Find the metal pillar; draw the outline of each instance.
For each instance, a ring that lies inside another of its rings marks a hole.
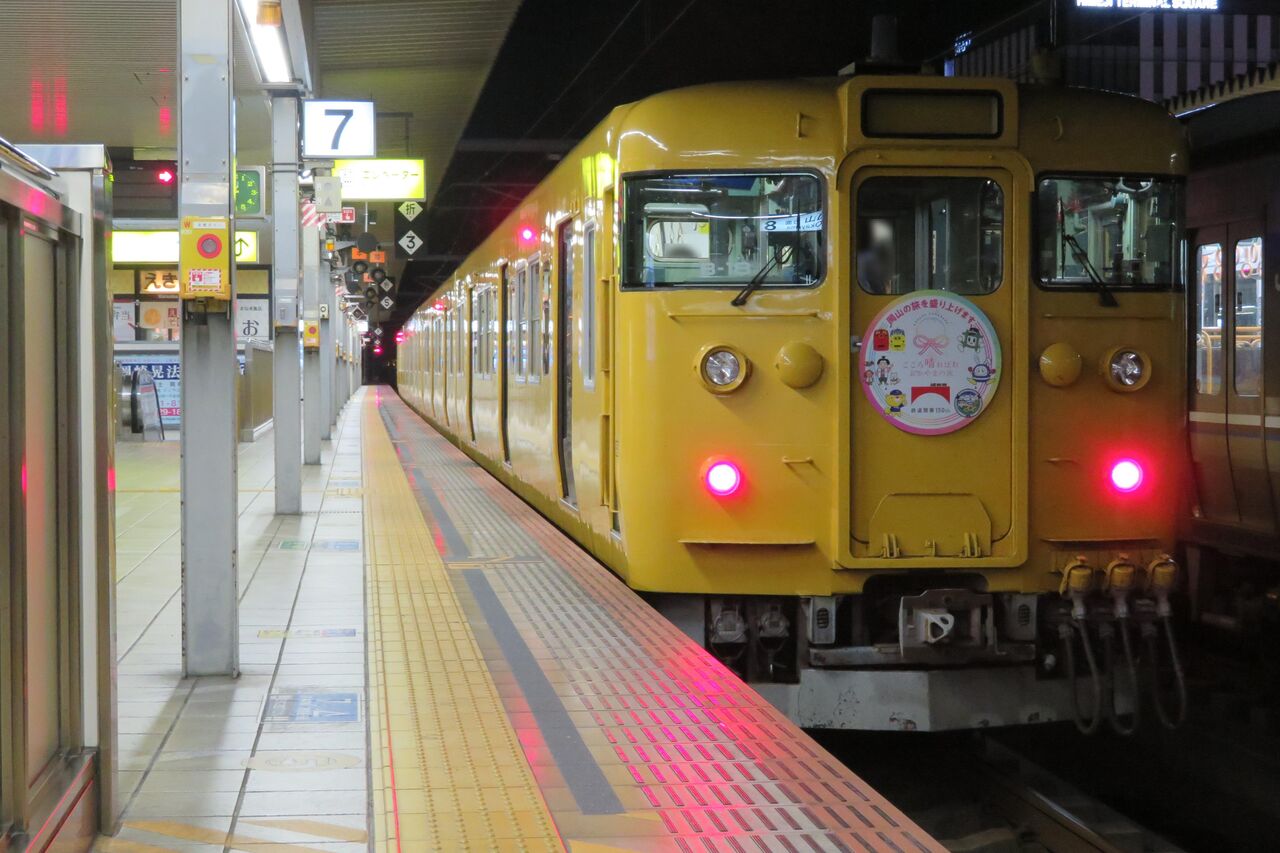
[[[185,676],[238,675],[236,352],[232,311],[235,291],[233,266],[231,277],[231,303],[211,303],[205,313],[184,302],[181,332],[181,428],[183,668]],[[178,20],[180,82],[178,203],[180,217],[232,217],[232,172],[235,156],[234,109],[231,60],[232,0],[180,0]],[[198,266],[198,259],[183,257],[183,266]]]
[[[339,375],[341,364],[338,358],[338,349],[343,326],[343,317],[338,310],[338,302],[334,282],[327,281],[323,291],[328,305],[328,344],[325,351],[327,360],[330,366],[328,418],[331,432],[336,428],[337,416],[342,404],[342,398],[340,392]],[[322,336],[325,331],[322,326]]]
[[[318,279],[318,297],[321,308],[320,321],[320,390],[321,440],[330,440],[332,435],[334,384],[333,374],[335,369],[334,350],[333,317],[334,309],[333,286],[326,267],[322,267]]]
[[[298,308],[300,269],[299,204],[298,98],[276,96],[272,101],[272,195],[274,264],[272,317],[275,328],[275,346],[273,366],[273,398],[275,489],[275,510],[277,514],[297,514],[301,512],[301,470],[302,448],[300,339],[298,332]]]
[[[303,458],[305,465],[319,464],[321,460],[321,446],[322,428],[327,422],[322,405],[322,385],[321,368],[323,348],[305,348],[303,359]],[[319,321],[320,283],[320,235],[316,227],[304,227],[302,231],[301,245],[303,278],[303,324]]]

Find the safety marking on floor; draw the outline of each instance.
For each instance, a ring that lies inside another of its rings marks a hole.
[[[316,836],[323,839],[354,843],[362,843],[368,840],[368,833],[363,829],[307,819],[267,818],[242,818],[237,822],[267,828],[279,829]]]
[[[173,853],[172,848],[155,846],[147,843],[115,837],[103,837],[98,839],[92,850],[96,853]]]
[[[272,750],[259,753],[247,759],[242,763],[246,768],[265,771],[308,772],[348,769],[358,767],[361,763],[360,756],[348,753],[309,751],[284,751]]]
[[[312,541],[311,551],[342,552],[358,552],[360,549],[360,540],[354,539],[316,539]]]
[[[655,615],[643,600],[489,473],[468,460],[447,438],[431,429],[390,392],[379,403],[386,429],[401,440],[396,450],[441,552],[491,671],[501,680],[506,713],[519,733],[561,835],[572,850],[737,849],[941,851],[938,844],[671,623]],[[537,712],[562,707],[626,812],[597,815],[582,814],[567,772],[562,772],[551,741],[565,738],[564,726],[545,728]],[[545,696],[521,681],[516,662],[499,635],[507,631],[508,622],[555,696]],[[498,554],[540,553],[539,558],[519,564],[475,565]]]
[[[539,728],[547,735],[547,744],[583,815],[620,814],[625,809],[583,740],[564,705],[503,606],[483,572],[466,573],[466,580],[522,691]],[[553,730],[558,737],[549,736]]]
[[[124,822],[123,826],[130,829],[183,841],[223,846],[227,849],[251,853],[270,849],[274,853],[326,853],[325,849],[292,842],[282,842],[238,833],[228,836],[226,831],[166,820],[129,820]]]
[[[309,540],[300,539],[281,539],[277,545],[277,549],[284,551],[306,551],[310,546]]]
[[[516,848],[533,851],[564,849],[525,755],[441,557],[379,415],[378,400],[389,391],[376,388],[364,397],[365,558],[368,582],[369,692],[367,712],[375,745],[371,752],[373,815],[371,830],[375,849],[399,851]]]
[[[324,628],[320,629],[261,629],[256,633],[259,639],[295,639],[318,638],[351,638],[359,635],[359,629],[353,628]]]
[[[278,688],[267,698],[262,717],[262,723],[351,723],[360,721],[360,693],[308,688]]]

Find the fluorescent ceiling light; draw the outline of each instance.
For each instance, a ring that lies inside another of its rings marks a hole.
[[[238,0],[241,13],[252,44],[252,51],[266,83],[287,83],[292,81],[293,77],[288,56],[283,41],[283,29],[279,27],[265,26],[257,23],[259,0]]]

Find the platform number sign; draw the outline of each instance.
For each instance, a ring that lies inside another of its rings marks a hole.
[[[303,119],[303,158],[370,158],[376,156],[376,114],[373,101],[346,101],[308,100],[304,102]]]
[[[409,200],[397,204],[395,208],[394,227],[395,258],[405,260],[411,260],[418,256],[424,246],[425,221],[424,208],[420,202]]]

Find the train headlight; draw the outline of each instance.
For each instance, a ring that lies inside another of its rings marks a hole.
[[[1109,386],[1115,391],[1128,392],[1139,390],[1149,382],[1151,374],[1150,360],[1143,351],[1130,347],[1117,347],[1109,351],[1104,358],[1101,367]]]
[[[706,387],[714,393],[728,393],[738,388],[745,380],[749,372],[749,362],[743,354],[733,348],[725,346],[716,346],[705,350],[698,361],[698,372]]]

